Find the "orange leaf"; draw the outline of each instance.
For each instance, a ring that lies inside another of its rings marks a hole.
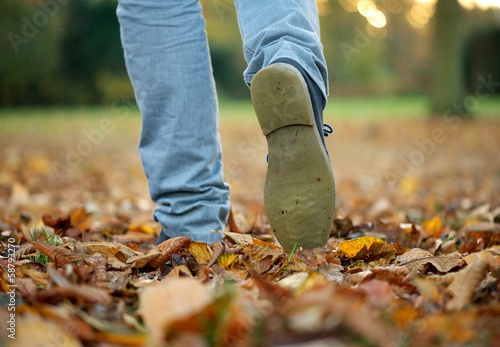
[[[443,226],[440,215],[438,214],[432,218],[421,223],[422,228],[424,229],[427,235],[427,236],[431,236],[436,238],[440,237],[443,231]]]
[[[138,244],[134,242],[130,242],[126,244],[126,248],[127,247],[135,251],[139,251]]]

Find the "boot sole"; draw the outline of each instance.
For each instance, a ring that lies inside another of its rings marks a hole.
[[[251,95],[254,108],[261,128],[267,139],[269,156],[264,193],[264,201],[267,218],[276,237],[284,249],[289,250],[300,246],[306,249],[325,246],[329,237],[332,224],[335,204],[335,189],[333,173],[328,156],[318,132],[306,83],[300,72],[289,64],[277,63],[264,68],[255,75],[251,84]]]

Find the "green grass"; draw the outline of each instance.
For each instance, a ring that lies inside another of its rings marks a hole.
[[[117,106],[110,105],[92,106],[58,107],[31,107],[9,108],[0,109],[0,124],[4,130],[20,130],[28,124],[32,129],[43,125],[44,127],[61,122],[66,123],[70,122],[75,126],[85,126],[96,122],[105,117],[117,120],[117,124],[131,122],[137,123],[140,117],[140,113],[137,107],[133,104]],[[332,95],[325,111],[325,120],[330,121],[348,120],[359,121],[383,121],[401,119],[427,119],[429,115],[429,102],[427,97],[422,95],[393,96],[353,97],[336,97]],[[250,98],[243,100],[236,100],[220,98],[219,103],[220,121],[231,120],[256,120]],[[473,115],[478,118],[500,118],[500,95],[480,101],[479,107]]]
[[[49,237],[43,227],[41,229],[45,237],[45,243],[46,241],[49,245],[58,246],[62,244],[62,243],[59,237],[58,237],[55,232],[53,235]],[[31,257],[32,261],[37,262],[42,264],[46,264],[50,262],[50,258],[44,254],[40,254],[39,256],[35,257]],[[39,242],[36,231],[36,226],[35,228],[32,235],[28,229],[28,231],[30,236],[32,240],[32,241]]]
[[[327,121],[345,120],[376,121],[382,121],[400,119],[427,119],[429,116],[429,101],[427,97],[423,95],[409,95],[407,96],[384,96],[362,97],[330,97],[324,116]],[[250,117],[254,117],[252,105],[250,100],[237,100],[221,99],[219,102],[221,120],[233,119],[237,120]],[[480,101],[479,107],[474,114],[475,117],[482,118],[500,118],[500,96]]]

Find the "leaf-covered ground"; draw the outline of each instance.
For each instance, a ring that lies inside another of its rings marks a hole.
[[[473,122],[400,120],[370,121],[330,120],[336,131],[326,140],[337,181],[336,217],[327,247],[310,250],[297,250],[291,254],[274,245],[262,206],[266,145],[254,119],[223,117],[220,126],[223,141],[226,178],[232,187],[232,210],[225,232],[224,243],[208,245],[185,238],[172,239],[154,248],[154,241],[159,227],[152,219],[153,208],[137,151],[140,122],[136,112],[123,107],[106,110],[62,110],[48,118],[15,114],[0,119],[2,130],[0,141],[0,292],[0,320],[8,324],[0,332],[1,341],[10,346],[140,346],[145,345],[204,346],[499,346],[500,340],[500,122],[482,119]]]

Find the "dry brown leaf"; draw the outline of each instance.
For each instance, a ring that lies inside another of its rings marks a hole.
[[[398,258],[397,262],[401,264],[411,260],[415,260],[430,257],[434,256],[433,255],[433,254],[425,250],[417,248],[413,248],[399,257]]]
[[[60,301],[65,298],[75,299],[87,303],[98,303],[104,305],[110,304],[112,300],[107,291],[92,286],[80,284],[69,284],[64,286],[54,286],[49,289],[46,289],[36,295],[37,300],[43,301],[52,300]]]
[[[79,253],[83,258],[93,254],[98,253],[108,256],[108,262],[113,269],[122,270],[132,266],[140,268],[144,266],[153,259],[157,258],[160,254],[160,252],[156,250],[144,254],[118,243],[104,242],[79,242],[75,244],[75,251]]]
[[[79,257],[69,250],[61,246],[55,246],[45,243],[41,243],[34,241],[29,242],[36,247],[40,252],[47,256],[53,261],[55,265],[61,267],[67,264],[77,261]]]
[[[27,244],[19,248],[15,253],[15,259],[18,260],[19,260],[25,257],[25,256],[36,252],[37,248],[33,245],[31,244]]]
[[[367,294],[367,298],[370,303],[376,307],[383,307],[392,303],[397,297],[392,289],[391,285],[386,281],[375,279],[370,280],[361,282],[358,287],[362,290]]]
[[[220,233],[229,237],[235,242],[240,245],[249,244],[254,243],[254,239],[251,235],[245,234],[241,234],[232,232],[218,231],[211,231]]]
[[[477,240],[482,239],[487,247],[492,242],[500,242],[500,225],[495,223],[485,222],[477,222],[475,223],[470,223],[465,225],[460,229],[459,234],[464,239],[468,241]]]
[[[443,304],[445,297],[442,288],[439,283],[435,283],[437,282],[426,278],[417,278],[413,283],[417,289],[420,294],[422,299],[425,302],[432,302],[440,304]]]
[[[320,265],[326,262],[323,250],[320,247],[315,249],[307,249],[298,251],[292,254],[289,264],[287,264],[287,269],[290,271],[312,271],[316,269]]]
[[[229,230],[232,232],[236,233],[240,233],[242,234],[248,232],[251,228],[244,214],[240,211],[236,210],[233,208],[231,208],[228,216],[228,220]]]
[[[108,280],[107,279],[107,274],[106,270],[108,262],[107,260],[107,256],[103,254],[96,253],[85,259],[85,263],[91,263],[94,268],[94,272],[92,276],[92,282],[100,286],[107,284]]]
[[[479,254],[476,260],[470,265],[456,274],[453,281],[448,288],[449,293],[453,296],[452,300],[447,304],[447,308],[451,310],[460,310],[470,303],[473,296],[478,285],[485,276],[489,264],[482,258],[485,255]]]
[[[151,249],[148,253],[153,252],[159,250],[161,251],[161,255],[149,262],[149,266],[157,267],[166,262],[171,258],[172,254],[180,252],[192,242],[189,237],[176,237],[167,240],[163,242]]]
[[[465,261],[459,257],[457,257],[455,253],[445,256],[435,256],[420,258],[415,258],[411,260],[405,261],[400,261],[400,265],[404,265],[411,271],[415,271],[420,272],[426,269],[430,270],[429,265],[431,265],[438,271],[442,273],[446,273],[456,268],[461,268],[465,263]]]
[[[50,277],[48,273],[44,272],[38,271],[34,269],[23,266],[20,268],[24,275],[32,279],[37,286],[44,286],[44,287],[49,283]]]
[[[93,340],[95,332],[92,327],[80,318],[72,314],[72,312],[68,309],[66,304],[56,306],[37,302],[36,307],[39,313],[45,318],[55,323],[62,328],[68,333],[74,334],[77,337],[84,341]]]
[[[210,248],[213,252],[212,258],[208,264],[206,265],[209,267],[213,265],[219,258],[221,256],[225,254],[225,247],[223,243],[219,242],[215,242],[210,245]]]
[[[145,324],[153,340],[156,344],[161,345],[165,342],[166,333],[171,325],[177,321],[186,319],[203,311],[209,305],[213,302],[213,296],[206,286],[195,280],[183,278],[177,279],[165,279],[158,285],[153,285],[146,288],[139,296],[139,309]]]
[[[67,230],[72,227],[71,218],[69,215],[62,217],[64,216],[58,216],[50,214],[43,214],[42,219],[43,223],[48,226],[52,227],[57,235],[64,235],[66,231]]]
[[[243,253],[245,262],[249,264],[252,269],[257,273],[262,273],[267,271],[277,259],[285,255],[285,251],[284,250],[273,245],[274,249],[270,244],[263,242],[263,245],[257,244],[255,243],[242,245]]]
[[[489,271],[493,271],[498,267],[500,266],[500,254],[498,254],[498,251],[500,251],[500,248],[491,248],[482,251],[478,253],[473,253],[468,255],[464,257],[464,259],[469,266],[479,258],[487,262]]]
[[[171,278],[181,278],[186,277],[193,278],[193,275],[192,275],[190,270],[189,269],[186,265],[177,265],[179,266],[174,266],[174,268],[169,273],[166,277]]]

